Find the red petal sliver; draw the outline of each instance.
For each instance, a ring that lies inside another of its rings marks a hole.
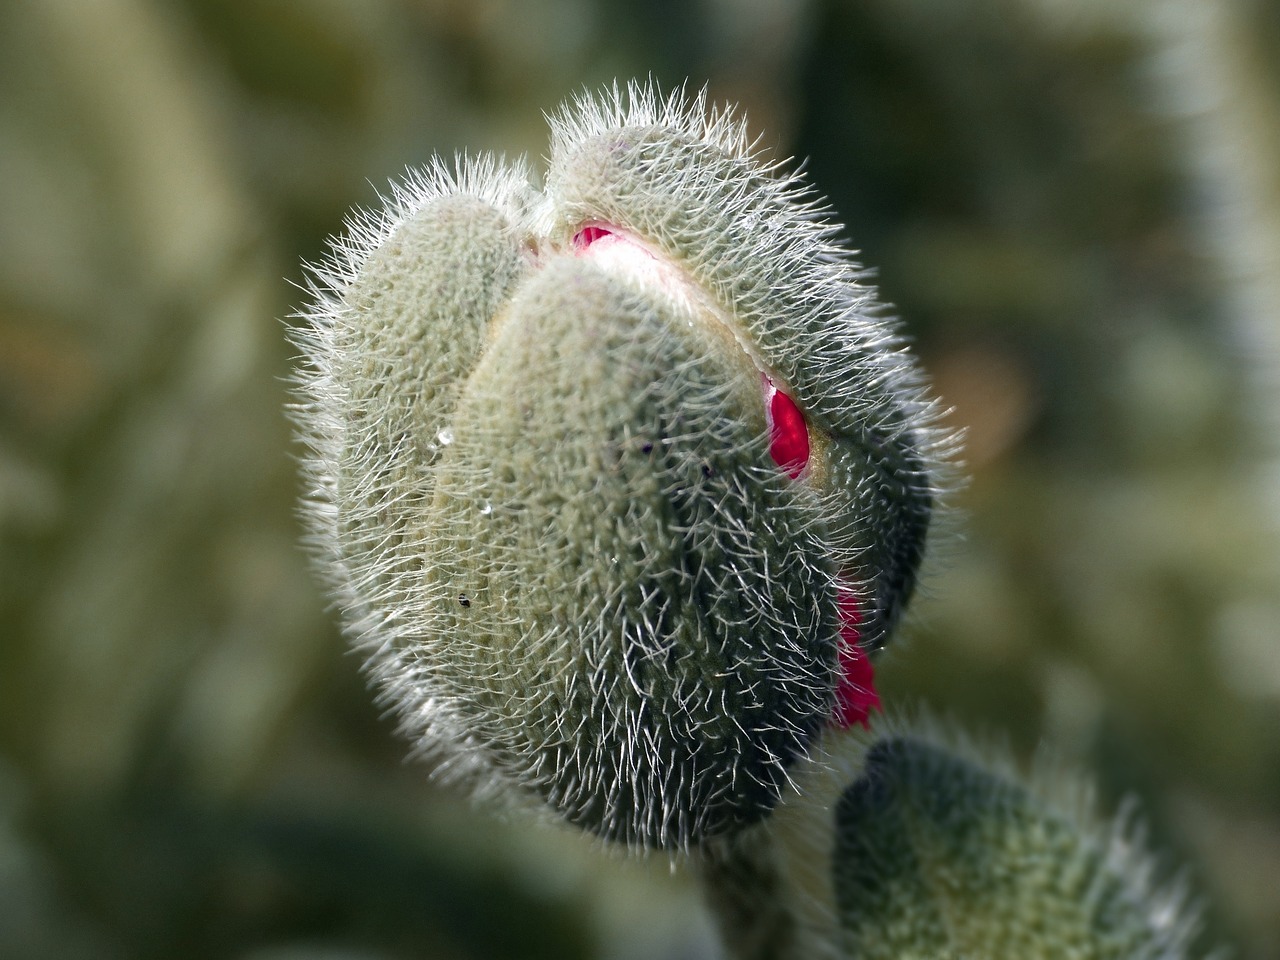
[[[763,375],[771,457],[791,478],[798,479],[804,471],[808,463],[810,452],[809,432],[803,414],[792,398],[778,389],[768,375]]]
[[[874,685],[874,670],[871,661],[859,645],[858,627],[861,619],[856,599],[851,590],[843,586],[838,589],[838,609],[841,621],[838,663],[840,675],[836,692],[836,706],[832,721],[843,730],[860,723],[865,729],[870,727],[869,715],[872,710],[881,709],[881,701]]]
[[[574,236],[572,241],[575,248],[579,250],[583,250],[602,238],[612,235],[612,231],[602,226],[596,225],[588,225],[579,230]]]

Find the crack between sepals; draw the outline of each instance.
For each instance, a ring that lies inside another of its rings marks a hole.
[[[776,467],[796,483],[811,487],[815,478],[812,467],[812,424],[787,390],[778,387],[778,383],[762,361],[754,343],[745,337],[728,311],[716,298],[706,292],[680,265],[629,230],[603,220],[587,220],[574,229],[567,247],[532,235],[526,238],[523,251],[530,274],[540,269],[548,255],[566,254],[589,258],[603,272],[641,290],[661,296],[691,327],[702,318],[710,321],[713,335],[732,342],[760,380],[760,394],[770,452]],[[834,702],[825,722],[840,730],[858,724],[869,727],[869,712],[881,708],[869,657],[860,644],[861,611],[852,587],[855,578],[842,571],[835,575],[838,628]],[[781,461],[774,447],[774,392],[794,408],[805,428],[804,462],[797,470],[792,460]],[[502,322],[504,311],[500,311],[495,321]]]
[[[601,269],[616,275],[620,274],[641,286],[658,292],[674,305],[692,317],[710,317],[721,334],[728,336],[759,374],[775,380],[754,342],[745,336],[727,308],[705,290],[679,263],[630,230],[602,220],[589,220],[579,225],[572,234],[571,247],[576,254],[596,260]],[[599,263],[599,248],[602,240],[611,246],[626,245],[654,266],[625,272],[610,268],[608,263]],[[584,243],[580,239],[588,231],[601,231]],[[646,274],[659,276],[661,282],[655,283],[646,278]],[[608,242],[609,236],[617,240]]]
[[[592,258],[602,270],[623,275],[630,281],[659,293],[691,317],[709,316],[721,331],[728,334],[759,375],[770,453],[777,467],[796,483],[811,484],[812,424],[789,391],[781,388],[761,360],[752,342],[745,338],[727,310],[687,274],[678,264],[657,251],[633,233],[607,221],[586,221],[573,232],[570,246],[575,255]],[[860,608],[848,575],[841,571],[835,578],[838,617],[837,676],[834,705],[827,722],[840,729],[859,724],[869,728],[870,711],[881,708],[870,659],[860,644]],[[799,419],[802,436],[797,436],[795,418]],[[793,422],[779,425],[779,415]]]

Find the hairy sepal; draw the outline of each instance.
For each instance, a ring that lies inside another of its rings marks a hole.
[[[539,794],[569,819],[605,836],[636,845],[679,846],[756,821],[776,803],[790,766],[830,711],[835,628],[829,598],[834,576],[815,544],[816,503],[763,463],[758,417],[733,361],[707,348],[700,323],[679,315],[583,260],[566,256],[547,263],[514,298],[453,419],[453,441],[441,463],[428,521],[435,534],[426,563],[434,657],[446,666],[437,677],[466,728],[476,733],[497,774]]]

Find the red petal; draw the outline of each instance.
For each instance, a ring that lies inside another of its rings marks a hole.
[[[579,230],[573,237],[573,246],[579,250],[585,249],[600,239],[611,235],[611,231],[600,225],[588,225]]]
[[[770,453],[774,461],[793,479],[798,479],[806,468],[810,454],[809,434],[803,414],[792,398],[776,388],[772,380],[765,376],[766,408],[770,442]]]
[[[838,590],[838,609],[841,621],[838,661],[840,675],[836,692],[836,706],[832,721],[843,730],[860,723],[865,729],[870,727],[869,715],[872,710],[881,709],[881,701],[874,685],[874,670],[871,661],[859,645],[858,627],[861,618],[854,593],[842,585]]]

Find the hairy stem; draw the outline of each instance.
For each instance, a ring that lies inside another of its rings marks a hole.
[[[776,855],[776,840],[766,828],[758,827],[738,836],[716,840],[704,846],[696,868],[706,901],[714,916],[728,956],[736,960],[788,960],[799,957],[797,950],[799,923],[791,908],[791,900],[785,889],[785,880]]]

